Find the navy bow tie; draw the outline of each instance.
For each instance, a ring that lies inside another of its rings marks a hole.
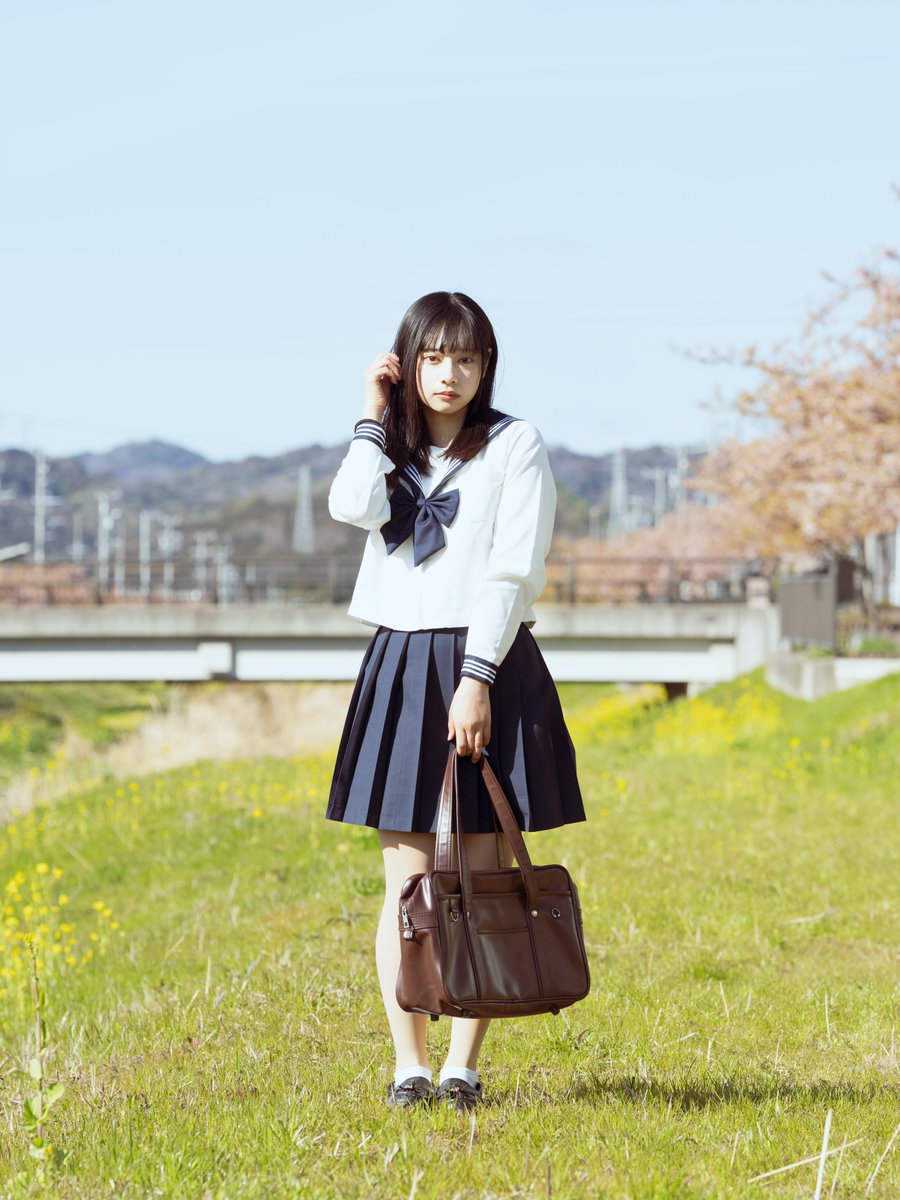
[[[391,518],[380,528],[389,556],[412,535],[414,563],[416,567],[445,545],[445,537],[441,526],[449,526],[455,517],[459,506],[459,490],[446,491],[427,497],[416,495],[398,482],[390,496]]]

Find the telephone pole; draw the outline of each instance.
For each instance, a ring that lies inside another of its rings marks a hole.
[[[111,507],[112,502],[120,496],[119,492],[102,491],[95,494],[98,505],[97,568],[97,580],[98,594],[101,601],[106,599],[109,591],[109,573],[111,538],[111,533],[121,514],[121,509]]]
[[[146,601],[150,599],[151,591],[151,564],[152,554],[151,545],[152,523],[155,519],[165,522],[165,515],[154,510],[141,509],[139,515],[139,587],[141,598]]]
[[[644,478],[652,479],[654,486],[653,521],[654,526],[658,526],[666,510],[667,497],[666,492],[667,480],[670,472],[669,468],[655,467],[657,468],[643,468],[641,473]]]
[[[177,527],[181,519],[161,512],[158,517],[163,527],[158,535],[158,542],[163,558],[163,579],[162,594],[165,599],[171,599],[173,594],[174,574],[174,565],[173,556],[182,546],[182,536]]]
[[[298,473],[298,484],[293,533],[293,549],[299,553],[312,553],[315,548],[315,535],[312,500],[311,474],[309,465],[300,465]]]
[[[626,452],[624,448],[616,451],[613,457],[613,471],[607,531],[607,535],[611,537],[617,534],[627,532],[629,526],[628,495],[626,471]]]
[[[73,538],[70,551],[73,562],[82,562],[85,556],[84,531],[84,515],[80,510],[76,510],[73,514]]]
[[[35,563],[43,564],[45,559],[46,520],[47,500],[47,461],[45,455],[38,449],[34,454],[35,468],[34,514],[34,549],[33,558]]]
[[[206,599],[208,583],[208,569],[210,554],[210,548],[216,540],[217,534],[212,530],[203,530],[194,532],[195,545],[191,555],[195,561],[194,576],[201,599]]]
[[[114,579],[114,591],[118,599],[124,599],[126,588],[126,563],[125,559],[126,539],[126,522],[124,519],[116,523],[114,544],[115,554]]]

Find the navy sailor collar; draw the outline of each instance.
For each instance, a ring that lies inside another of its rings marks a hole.
[[[390,496],[391,517],[380,529],[389,556],[412,535],[414,564],[418,566],[446,544],[442,526],[449,526],[455,518],[459,505],[459,488],[444,491],[447,484],[465,464],[462,460],[451,460],[453,463],[429,495],[425,496],[421,474],[413,464],[406,464],[399,473],[398,481]],[[489,442],[518,418],[504,415],[492,425],[488,432]]]

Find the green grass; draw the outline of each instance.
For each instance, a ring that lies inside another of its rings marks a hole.
[[[381,1101],[390,1075],[390,1045],[374,972],[372,944],[382,875],[374,833],[322,820],[332,758],[265,760],[200,766],[103,787],[30,813],[0,834],[0,884],[22,872],[16,900],[7,892],[7,918],[46,923],[45,942],[69,942],[64,952],[42,951],[52,1078],[67,1084],[46,1132],[70,1157],[48,1190],[54,1196],[461,1198],[813,1196],[816,1163],[752,1184],[750,1178],[819,1152],[828,1109],[834,1149],[847,1140],[833,1195],[860,1197],[900,1118],[896,1040],[898,981],[896,774],[900,756],[900,676],[805,706],[772,692],[755,676],[667,707],[648,689],[632,704],[607,689],[562,687],[589,813],[589,823],[531,836],[536,861],[567,861],[581,888],[594,987],[588,999],[559,1015],[494,1023],[481,1062],[488,1099],[474,1120],[442,1111],[388,1112]],[[22,1069],[33,1049],[23,950],[1,985],[1,1169],[9,1195],[39,1194],[21,1120],[21,1101],[31,1090]],[[900,1138],[867,1193],[884,1199],[900,1193]],[[443,1020],[429,1029],[438,1066],[450,1026]],[[829,1157],[823,1195],[828,1196],[839,1156]]]
[[[6,781],[19,771],[41,763],[58,750],[69,734],[99,750],[136,727],[154,707],[162,707],[168,690],[165,684],[142,683],[138,684],[112,682],[108,683],[0,683],[0,781]]]

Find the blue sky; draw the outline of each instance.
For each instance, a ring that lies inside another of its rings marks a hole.
[[[731,432],[734,420],[698,403],[750,381],[738,373],[688,362],[678,348],[766,345],[797,331],[808,303],[826,294],[821,271],[846,274],[878,244],[898,244],[900,6],[885,0],[661,0],[458,3],[446,9],[412,2],[315,5],[285,0],[0,2],[0,445],[27,445],[57,455],[158,436],[220,460],[346,439],[360,413],[362,370],[391,340],[402,312],[419,295],[442,287],[470,292],[492,316],[501,342],[499,407],[535,421],[549,443],[594,452],[655,442],[702,442]]]

